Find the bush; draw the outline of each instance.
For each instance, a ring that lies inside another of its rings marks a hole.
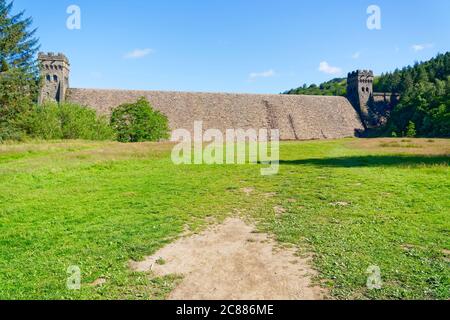
[[[29,137],[37,138],[47,140],[56,139],[54,140],[62,139],[63,136],[62,133],[61,123],[59,119],[59,108],[57,104],[50,104],[46,105],[35,105],[29,113],[24,114],[21,120],[22,126]]]
[[[416,137],[416,127],[414,123],[415,122],[410,121],[408,125],[407,130],[406,136],[411,138]]]
[[[145,98],[141,98],[136,103],[128,104],[124,104],[116,108],[113,112],[111,118],[111,125],[115,131],[117,136],[117,140],[121,142],[133,142],[154,141],[158,141],[169,138],[169,130],[167,117],[158,111],[154,110],[150,104]]]
[[[74,139],[97,140],[106,140],[114,138],[114,134],[107,118],[102,116],[97,116],[96,112],[92,109],[73,104],[66,104],[59,105],[62,134],[64,139]]]
[[[95,140],[106,140],[114,138],[114,133],[106,118],[97,116],[96,112],[92,109],[74,104],[66,103],[59,105],[55,103],[49,103],[41,106],[34,106],[31,111],[23,115],[21,123],[25,131],[30,137],[42,139],[72,139]]]

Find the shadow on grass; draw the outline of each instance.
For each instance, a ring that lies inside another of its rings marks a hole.
[[[280,165],[311,165],[325,167],[341,167],[345,168],[360,167],[372,167],[395,166],[401,167],[404,166],[412,167],[429,166],[450,166],[450,156],[416,156],[418,155],[392,156],[375,155],[373,156],[354,156],[348,157],[326,158],[317,158],[294,160],[280,160]]]

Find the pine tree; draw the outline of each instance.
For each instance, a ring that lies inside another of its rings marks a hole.
[[[391,92],[396,93],[394,92],[399,92],[399,90],[401,82],[401,77],[400,72],[397,68],[392,75],[392,78],[390,79],[391,87]]]
[[[30,17],[26,18],[24,16],[24,11],[17,14],[12,14],[13,2],[8,2],[5,0],[0,0],[0,60],[3,66],[3,59],[11,67],[15,67],[20,68],[26,71],[36,73],[37,71],[36,54],[39,49],[38,40],[35,36],[36,32],[36,29],[30,30],[32,24],[32,20]]]
[[[416,82],[421,83],[429,82],[429,77],[426,69],[423,64],[418,67],[418,72]]]
[[[403,78],[401,86],[401,92],[408,92],[413,89],[414,83],[413,79],[410,73],[409,72],[405,72]]]
[[[32,108],[33,103],[37,100],[39,80],[38,66],[36,62],[36,53],[39,48],[38,44],[38,40],[34,37],[36,30],[29,31],[32,23],[32,18],[24,18],[24,11],[16,15],[12,14],[13,2],[6,2],[6,0],[0,0],[0,141],[12,139],[20,139],[23,135],[23,131],[20,124],[20,120],[26,112]]]
[[[7,72],[9,70],[9,66],[5,58],[3,58],[1,59],[0,68],[0,72]]]

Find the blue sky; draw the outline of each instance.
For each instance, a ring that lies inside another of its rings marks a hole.
[[[42,51],[64,52],[71,61],[71,87],[225,92],[278,93],[305,83],[318,83],[347,73],[355,69],[373,69],[377,74],[433,57],[436,53],[450,51],[450,0],[348,0],[344,1],[330,0],[307,1],[303,0],[166,0],[157,1],[145,0],[15,0],[15,11],[25,9],[27,14],[32,16],[40,39]],[[81,8],[81,30],[69,30],[66,26],[68,6],[74,4]],[[381,30],[369,30],[366,25],[368,6],[374,4],[381,8]]]

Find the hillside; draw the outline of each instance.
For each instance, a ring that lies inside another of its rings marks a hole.
[[[394,109],[386,126],[378,131],[376,135],[387,135],[402,136],[407,134],[428,137],[450,137],[450,52],[438,55],[429,61],[417,63],[382,75],[375,78],[374,85],[374,92],[389,92],[398,93],[402,96],[399,103]],[[326,95],[346,95],[346,78],[338,78],[318,85],[304,86],[286,91],[285,94]]]
[[[346,94],[347,78],[336,78],[329,81],[323,83],[319,85],[313,84],[309,85],[305,84],[301,87],[297,88],[284,92],[284,94],[292,94],[315,95],[338,96],[345,96]]]
[[[396,70],[391,73],[383,74],[379,77],[374,85],[374,91],[385,92],[393,92],[400,93],[401,97],[400,102],[393,111],[387,126],[382,133],[396,135],[403,135],[410,130],[409,135],[427,136],[450,137],[450,51],[445,54],[440,54],[431,60],[406,67],[400,70]]]

